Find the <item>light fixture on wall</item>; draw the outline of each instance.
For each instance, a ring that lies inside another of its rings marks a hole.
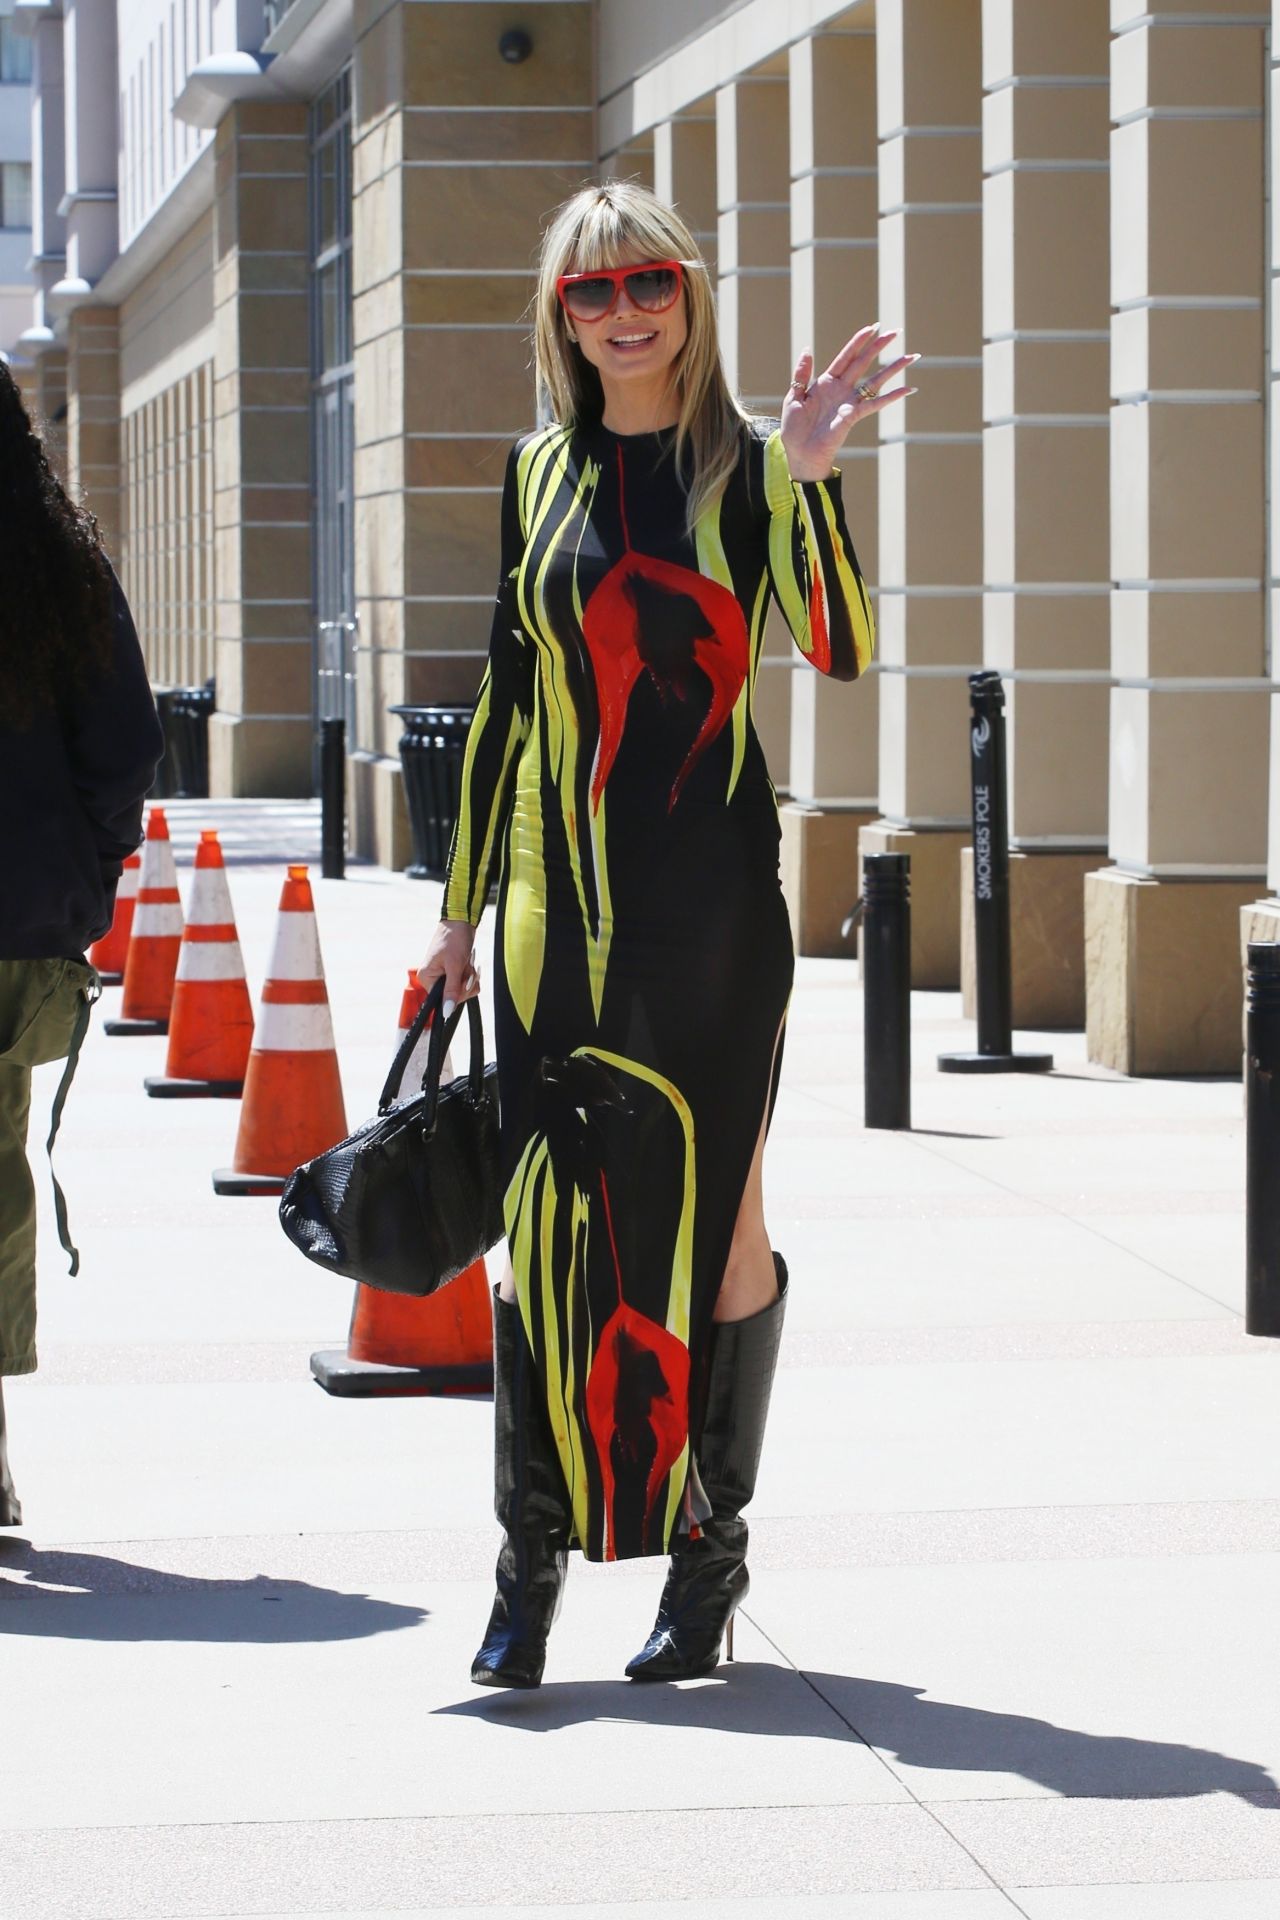
[[[503,33],[498,44],[500,54],[504,61],[513,64],[521,64],[532,54],[533,46],[531,36],[522,28],[511,28]]]

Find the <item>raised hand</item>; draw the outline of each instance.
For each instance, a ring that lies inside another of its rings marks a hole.
[[[896,330],[881,334],[877,324],[860,329],[836,355],[824,373],[813,379],[814,360],[810,352],[801,353],[781,410],[781,438],[793,479],[816,480],[829,476],[834,457],[856,422],[918,391],[901,385],[890,391],[881,391],[888,381],[921,358],[919,354],[908,354],[877,368],[876,355],[896,337]]]

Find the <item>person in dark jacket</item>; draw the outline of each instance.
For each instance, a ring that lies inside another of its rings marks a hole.
[[[36,1369],[35,1194],[25,1150],[33,1067],[76,1053],[98,983],[84,950],[110,926],[123,859],[139,846],[143,802],[164,747],[132,618],[89,511],[72,503],[53,471],[7,366],[0,362],[0,822],[0,1184],[0,1525],[18,1525],[22,1517],[7,1458],[2,1379]]]

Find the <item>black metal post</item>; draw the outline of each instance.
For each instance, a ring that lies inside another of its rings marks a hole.
[[[1040,1072],[1052,1070],[1051,1054],[1015,1054],[1012,1049],[1012,1001],[1009,887],[1008,803],[1004,700],[1000,675],[992,669],[970,675],[970,727],[973,846],[974,931],[978,1051],[939,1055],[939,1069],[950,1072]]]
[[[863,857],[863,909],[860,947],[864,996],[864,1121],[868,1128],[909,1130],[911,1125],[910,936],[910,858],[905,854],[879,853]]]
[[[1249,943],[1246,1006],[1246,1333],[1280,1337],[1280,943]]]
[[[345,878],[345,721],[341,718],[321,719],[320,765],[322,858],[321,869],[324,878]]]

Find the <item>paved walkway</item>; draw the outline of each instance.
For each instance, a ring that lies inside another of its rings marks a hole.
[[[916,996],[915,1133],[870,1136],[861,1128],[860,990],[847,963],[802,963],[767,1177],[771,1226],[795,1277],[789,1327],[753,1527],[753,1586],[733,1668],[681,1689],[632,1689],[619,1671],[649,1627],[662,1569],[575,1567],[538,1695],[480,1694],[466,1680],[491,1593],[487,1401],[334,1402],[309,1381],[310,1350],[342,1342],[351,1297],[289,1249],[268,1202],[215,1199],[208,1171],[229,1158],[237,1112],[232,1103],[151,1103],[140,1090],[164,1043],[90,1038],[59,1152],[84,1271],[68,1279],[44,1220],[42,1372],[8,1386],[13,1456],[30,1528],[0,1543],[0,1914],[7,1920],[142,1920],[146,1916],[582,1915],[761,1920],[1274,1920],[1280,1909],[1280,1352],[1242,1335],[1242,1125],[1238,1083],[1122,1081],[1086,1065],[1080,1035],[1049,1037],[1060,1070],[1049,1080],[940,1078],[933,1056],[967,1040],[953,995]],[[363,868],[315,888],[350,1115],[372,1111],[403,980],[438,909],[438,889]],[[280,871],[244,864],[231,878],[252,985],[261,985]],[[243,845],[270,843],[270,825],[243,818]]]

